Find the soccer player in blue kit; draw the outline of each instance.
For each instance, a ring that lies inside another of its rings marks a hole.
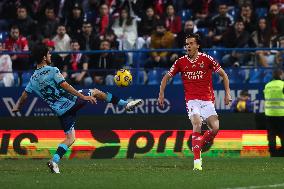
[[[12,111],[15,112],[20,111],[26,100],[27,100],[28,94],[34,92],[46,102],[54,111],[58,116],[63,130],[64,130],[66,137],[64,141],[59,145],[56,152],[51,160],[47,164],[52,173],[60,173],[58,165],[59,161],[64,155],[68,149],[75,141],[75,130],[74,130],[76,119],[76,112],[89,102],[95,104],[97,100],[102,100],[125,107],[126,111],[129,111],[143,102],[140,99],[128,102],[115,96],[110,93],[105,93],[97,89],[85,89],[78,91],[66,82],[58,68],[50,66],[51,60],[51,55],[49,52],[47,47],[43,44],[37,44],[32,50],[32,55],[37,64],[37,68],[31,77],[29,82]]]

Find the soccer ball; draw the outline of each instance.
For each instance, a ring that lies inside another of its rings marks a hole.
[[[130,72],[131,71],[129,71],[125,69],[120,69],[120,71],[119,69],[114,77],[114,80],[117,86],[121,87],[125,87],[129,86],[132,82],[132,76]]]

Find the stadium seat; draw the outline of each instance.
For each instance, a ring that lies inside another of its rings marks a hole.
[[[232,16],[234,19],[235,20],[236,20],[239,13],[239,9],[234,7],[228,10],[228,14]]]
[[[199,33],[200,32],[205,36],[207,36],[209,31],[208,32],[208,28],[204,27],[202,28],[198,28]]]
[[[14,80],[14,86],[17,87],[19,86],[19,77],[17,72],[13,72]]]
[[[182,81],[181,74],[178,74],[174,76],[173,79],[172,84],[177,85],[183,84],[182,83]]]
[[[133,79],[133,84],[140,85],[144,85],[147,80],[147,72],[146,74],[145,70],[141,69],[132,69],[131,72]]]
[[[135,68],[140,67],[144,67],[145,63],[148,58],[148,54],[145,52],[135,52],[137,53],[133,53],[133,67]],[[142,48],[141,50],[143,50]]]
[[[225,69],[226,72],[229,77],[230,83],[235,83],[233,84],[240,83],[246,83],[246,71],[244,69],[236,68],[229,68]]]
[[[221,79],[219,75],[217,73],[213,73],[212,77],[213,81],[213,84],[217,84],[221,83]]]
[[[159,75],[158,77],[158,71],[155,69],[153,69],[149,71],[148,74],[148,85],[157,85],[159,83],[158,79]]]
[[[185,21],[190,19],[193,15],[193,14],[192,10],[188,9],[184,9],[184,10],[179,11],[178,15],[181,17],[182,21],[183,24]]]
[[[148,85],[155,85],[160,84],[162,78],[167,72],[167,70],[162,68],[154,68],[150,70],[149,69],[148,76]]]
[[[264,17],[266,17],[268,12],[268,9],[266,8],[257,8],[255,11],[256,15],[258,19]]]
[[[211,50],[213,51],[208,51],[207,54],[211,56],[215,59],[221,64],[222,64],[223,51],[219,50]]]
[[[259,68],[257,69],[256,67],[255,69],[251,69],[249,73],[249,83],[262,83],[263,79],[263,70]]]
[[[8,36],[10,34],[8,32],[4,31],[2,32],[0,32],[0,42],[4,42]]]
[[[31,75],[32,77],[32,72],[23,72],[22,77],[22,87],[26,87],[29,82]]]
[[[264,76],[263,77],[263,83],[267,83],[271,81],[273,76],[272,77],[273,73],[272,69],[265,69],[263,72]]]

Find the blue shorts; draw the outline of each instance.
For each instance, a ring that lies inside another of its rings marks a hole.
[[[87,101],[83,100],[79,98],[77,98],[75,104],[66,112],[62,115],[58,117],[60,121],[61,126],[65,133],[66,134],[73,130],[75,126],[76,120],[76,114],[78,110],[79,110],[87,104]],[[82,89],[84,90],[79,90],[80,93],[86,96],[92,96],[91,89]]]

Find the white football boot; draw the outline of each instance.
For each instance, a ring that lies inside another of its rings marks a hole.
[[[134,109],[132,108],[134,108],[141,104],[142,102],[142,100],[140,99],[136,99],[138,100],[134,100],[127,103],[126,108],[125,106],[126,111],[130,111]]]
[[[58,164],[54,162],[51,160],[47,162],[47,165],[50,169],[52,173],[56,173],[59,174],[60,173],[59,169]]]

